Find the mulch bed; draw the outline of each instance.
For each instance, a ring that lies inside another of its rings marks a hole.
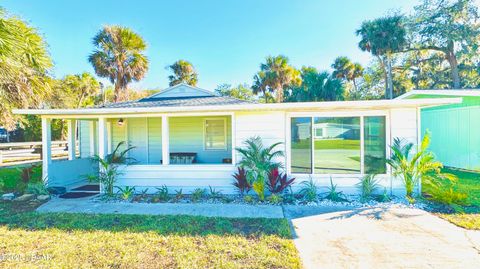
[[[71,199],[87,197],[96,195],[99,193],[91,192],[67,192],[67,193],[60,195],[59,198],[67,199]]]

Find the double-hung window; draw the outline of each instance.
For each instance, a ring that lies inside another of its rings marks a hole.
[[[227,146],[226,121],[224,118],[219,118],[217,119],[213,118],[211,119],[205,119],[204,124],[204,146],[205,150],[226,150]]]

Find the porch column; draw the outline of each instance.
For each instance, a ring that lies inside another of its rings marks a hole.
[[[162,117],[162,164],[165,165],[169,165],[170,158],[169,155],[169,120],[168,116],[164,115]]]
[[[89,152],[91,157],[93,157],[95,154],[95,138],[96,134],[95,129],[95,123],[97,123],[93,120],[89,121]]]
[[[52,162],[51,157],[51,119],[45,118],[43,116],[41,120],[42,124],[42,179],[46,182],[48,182],[48,172],[49,166]]]
[[[68,148],[68,160],[74,160],[76,157],[76,120],[69,120],[68,123],[68,132],[67,136]]]
[[[98,142],[98,156],[101,158],[105,158],[107,154],[107,146],[108,144],[107,139],[108,141],[107,135],[106,120],[104,117],[100,117],[98,121],[98,135],[99,133]]]

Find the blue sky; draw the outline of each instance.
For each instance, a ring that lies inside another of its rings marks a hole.
[[[321,70],[328,69],[335,58],[342,55],[364,64],[370,62],[370,56],[357,48],[358,37],[354,34],[362,21],[375,18],[396,10],[408,13],[419,1],[407,0],[345,0],[341,1],[309,0],[294,1],[270,0],[215,1],[211,0],[157,1],[97,0],[67,1],[61,0],[3,0],[0,5],[8,11],[28,21],[42,33],[49,45],[49,50],[55,64],[54,74],[57,78],[70,73],[95,72],[86,59],[93,49],[91,39],[104,24],[117,24],[129,27],[143,36],[149,46],[146,53],[150,61],[149,72],[141,82],[132,84],[134,88],[164,88],[168,86],[168,65],[179,59],[185,59],[193,63],[199,74],[199,86],[208,89],[213,89],[218,85],[224,83],[234,84],[245,83],[251,84],[253,76],[266,56],[281,54],[286,55],[294,66],[299,68],[304,65],[314,66]]]

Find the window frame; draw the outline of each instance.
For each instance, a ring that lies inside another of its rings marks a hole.
[[[388,111],[378,110],[371,110],[373,111],[350,112],[296,112],[288,113],[286,119],[286,127],[287,132],[286,143],[287,154],[286,159],[287,164],[286,166],[288,174],[293,175],[319,177],[342,177],[363,176],[365,175],[364,150],[364,117],[373,116],[381,116],[385,117],[385,135],[386,145],[385,149],[386,157],[390,156],[391,151],[389,147],[390,143],[390,119]],[[313,122],[315,117],[337,117],[341,118],[348,117],[360,117],[360,154],[361,160],[360,169],[360,173],[343,174],[329,173],[316,173],[313,164],[315,155],[314,154],[314,143],[311,143],[312,149],[311,154],[312,166],[311,173],[292,173],[292,169],[291,167],[292,163],[291,154],[292,156],[291,141],[292,137],[291,130],[291,119],[301,117],[311,118],[312,124],[311,128],[312,142],[314,138],[314,126]],[[391,175],[391,169],[387,164],[386,174],[377,174],[381,176]]]
[[[226,151],[228,147],[228,143],[227,141],[228,137],[227,130],[227,119],[223,117],[218,117],[216,118],[204,118],[203,125],[203,149],[206,151]],[[211,148],[207,147],[207,121],[209,121],[212,120],[223,121],[223,130],[224,136],[223,143],[224,143],[222,148]]]

